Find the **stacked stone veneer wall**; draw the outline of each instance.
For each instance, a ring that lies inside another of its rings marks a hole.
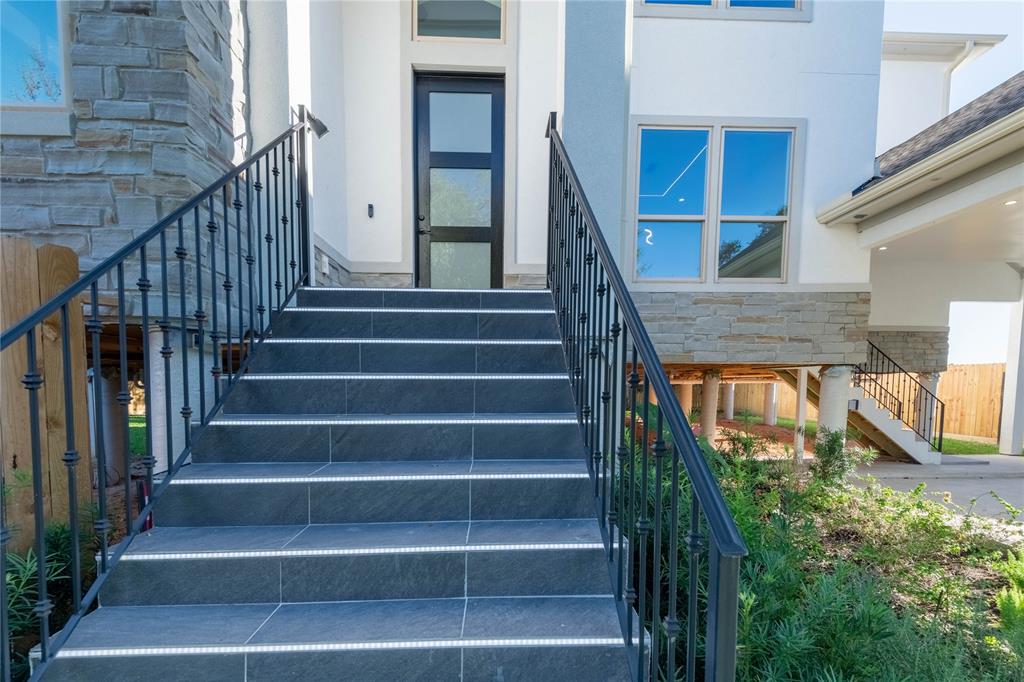
[[[77,250],[82,270],[90,269],[215,179],[232,165],[240,109],[232,77],[232,61],[239,62],[244,47],[237,3],[128,0],[83,0],[69,3],[71,136],[2,136],[0,170],[3,197],[0,229],[42,242],[61,243]]]
[[[633,296],[662,361],[666,363],[743,363],[777,365],[856,364],[865,361],[870,294],[866,292],[776,292],[730,293],[670,292],[662,293],[634,292]]]
[[[949,347],[949,329],[937,330],[874,330],[869,330],[868,339],[887,355],[907,371],[918,373],[938,373],[947,370]]]

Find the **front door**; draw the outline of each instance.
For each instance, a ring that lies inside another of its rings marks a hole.
[[[502,288],[502,276],[504,105],[504,83],[500,77],[432,76],[418,76],[416,83],[416,158],[417,188],[416,226],[417,242],[417,286],[439,288]]]

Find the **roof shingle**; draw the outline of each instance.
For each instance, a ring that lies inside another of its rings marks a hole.
[[[892,176],[1024,107],[1024,70],[902,143],[877,156],[879,174],[865,182],[852,192],[856,194],[885,179]]]

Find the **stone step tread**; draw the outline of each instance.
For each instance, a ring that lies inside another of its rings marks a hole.
[[[306,647],[353,649],[365,644],[365,648],[427,646],[427,642],[448,646],[474,646],[489,640],[503,646],[558,640],[580,640],[581,644],[600,642],[611,645],[622,638],[616,605],[612,596],[555,597],[497,597],[268,604],[102,607],[82,619],[59,654],[63,657],[86,656],[145,654],[202,653],[203,648],[220,647],[219,652],[248,651],[257,652],[266,647],[288,647],[297,652]]]
[[[439,460],[417,461],[373,461],[318,463],[267,462],[192,464],[182,467],[170,485],[183,485],[196,484],[199,480],[231,482],[237,481],[254,482],[311,482],[337,480],[407,478],[411,480],[441,477],[464,478],[546,478],[586,478],[588,474],[585,460],[581,458],[557,460]]]
[[[483,548],[487,546],[557,546],[568,549],[601,547],[602,539],[596,519],[539,519],[535,520],[463,521],[265,526],[159,527],[135,537],[124,556],[130,561],[139,556],[158,560],[163,555],[186,555],[190,558],[215,558],[226,553],[238,556],[255,553],[263,555],[342,552],[369,553],[399,549],[406,551],[464,551],[465,547]]]

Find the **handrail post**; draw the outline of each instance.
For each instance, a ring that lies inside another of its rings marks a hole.
[[[736,673],[739,557],[722,556],[713,540],[708,545],[709,573],[707,629],[706,634],[705,682],[734,682]]]
[[[315,278],[312,265],[315,261],[313,251],[313,246],[309,226],[309,206],[307,150],[307,110],[305,105],[299,104],[299,119],[302,124],[298,131],[298,171],[300,187],[299,191],[300,201],[300,224],[299,231],[301,284],[311,286]]]

